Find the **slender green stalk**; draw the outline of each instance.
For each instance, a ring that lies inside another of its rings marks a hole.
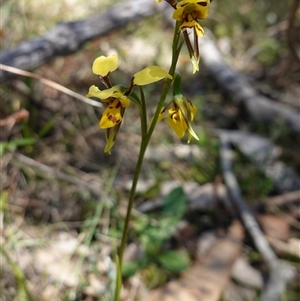
[[[172,82],[172,80],[168,79],[166,81],[159,101],[151,124],[146,139],[146,145],[148,145],[156,124],[158,120],[159,115],[163,106],[168,93]],[[175,25],[174,33],[172,49],[172,62],[168,73],[174,77],[176,67],[178,59],[178,58],[182,44],[179,43],[179,36],[180,38],[179,29],[180,23],[176,21],[176,27]]]
[[[140,87],[139,86],[140,90],[140,94],[141,104],[142,109],[140,113],[141,115],[141,128],[142,136],[143,140],[144,138],[147,134],[147,127],[148,129],[147,120],[147,110],[145,98],[143,91],[144,90]]]
[[[129,198],[123,231],[122,235],[121,244],[118,255],[119,264],[118,265],[117,273],[122,273],[123,256],[126,245],[132,209],[138,181],[141,170],[144,157],[147,148],[149,143],[160,113],[162,109],[172,83],[172,79],[167,79],[164,85],[163,90],[154,115],[152,122],[146,135],[142,132],[142,139],[138,159],[135,170],[132,185],[130,192]],[[175,71],[182,43],[179,43],[180,34],[178,29],[180,24],[177,21],[174,32],[172,52],[172,62],[169,71],[169,73],[174,79]],[[115,296],[114,300],[118,301],[121,287],[116,286]],[[117,277],[121,275],[117,275]]]

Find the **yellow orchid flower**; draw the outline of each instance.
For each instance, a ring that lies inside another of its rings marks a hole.
[[[124,116],[125,110],[130,104],[130,94],[134,85],[142,86],[156,82],[164,78],[172,79],[172,76],[159,67],[157,66],[150,66],[134,74],[129,87],[119,85],[115,86],[111,86],[109,78],[110,73],[117,69],[118,65],[118,58],[115,54],[107,57],[101,56],[95,59],[92,66],[92,70],[94,74],[99,75],[102,82],[108,88],[104,90],[100,90],[97,86],[93,85],[90,87],[87,97],[94,97],[99,99],[103,102],[108,104],[102,115],[98,126],[102,129],[106,129],[106,145],[104,151],[109,153],[115,142],[117,134]]]
[[[203,36],[204,32],[203,28],[201,26],[198,22],[197,20],[199,19],[203,19],[207,18],[208,12],[208,5],[210,2],[210,0],[183,0],[176,4],[176,9],[173,14],[173,18],[177,21],[181,21],[182,23],[180,27],[180,30],[185,30],[188,28],[194,28],[197,35],[198,36]]]
[[[101,119],[99,123],[99,128],[105,129],[113,127],[117,124],[121,122],[123,118],[124,110],[128,105],[129,107],[130,102],[129,98],[126,97],[122,91],[124,88],[120,86],[115,86],[111,88],[102,91],[94,85],[90,87],[89,92],[86,96],[89,97],[94,97],[98,98],[103,102],[109,103],[107,107],[104,111]]]
[[[192,136],[197,140],[199,140],[198,136],[197,136],[192,127],[191,123],[193,120],[197,111],[197,109],[191,102],[181,95],[175,95],[172,104],[174,105],[168,111],[168,115],[167,122],[169,126],[173,129],[178,137],[181,138],[185,135],[186,131],[188,131],[188,137],[187,142],[190,143]],[[161,121],[166,110],[170,105],[170,104],[163,108],[159,116],[158,121]]]
[[[183,33],[193,67],[193,73],[199,70],[199,63],[200,59],[198,41],[198,37],[202,37],[204,34],[204,30],[197,20],[207,18],[208,12],[208,7],[212,0],[182,0],[176,4],[174,13],[173,14],[173,19],[182,23],[179,28]],[[187,29],[192,29],[194,33],[194,38],[193,47],[188,34]]]
[[[188,128],[181,111],[180,112],[179,108],[174,107],[168,110],[168,117],[167,122],[169,126],[173,129],[178,137],[181,138],[183,137],[187,129]]]

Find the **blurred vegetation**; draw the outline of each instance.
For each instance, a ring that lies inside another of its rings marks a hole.
[[[17,77],[0,85],[1,104],[0,113],[1,120],[22,109],[29,111],[29,118],[3,128],[0,132],[1,179],[0,210],[2,241],[1,250],[3,258],[1,273],[9,276],[0,279],[3,301],[22,300],[62,300],[97,300],[88,298],[92,280],[91,274],[101,275],[101,282],[107,289],[110,284],[109,268],[105,265],[107,245],[115,246],[120,238],[126,204],[127,192],[122,184],[131,179],[140,141],[138,112],[133,105],[128,110],[112,156],[104,154],[104,132],[98,129],[100,111],[27,78]],[[218,0],[212,3],[210,17],[201,23],[215,35],[217,44],[228,64],[248,78],[257,90],[271,98],[281,101],[299,109],[299,67],[295,63],[287,42],[286,31],[292,0],[276,2],[263,0],[245,1],[241,0],[233,1]],[[244,129],[263,135],[282,147],[281,159],[300,172],[300,161],[297,145],[298,139],[279,123],[266,126],[246,122],[232,102],[215,84],[203,66],[197,76],[192,78],[188,54],[185,50],[180,58],[179,70],[182,74],[185,93],[200,109],[195,121],[196,130],[201,140],[193,143],[201,149],[201,160],[191,162],[177,158],[156,163],[145,162],[143,172],[144,180],[154,180],[154,186],[137,196],[139,202],[156,197],[163,182],[169,180],[194,181],[202,185],[214,182],[220,173],[218,140],[211,132],[211,128]],[[128,82],[134,72],[149,64],[158,64],[167,68],[169,61],[172,29],[167,26],[159,14],[136,24],[130,24],[122,30],[85,44],[80,51],[70,56],[57,58],[32,71],[84,95],[91,84],[98,84],[97,79],[91,72],[91,64],[95,57],[115,51],[119,53],[121,61],[117,80]],[[139,272],[148,287],[154,288],[175,277],[192,264],[193,256],[173,235],[177,224],[183,219],[190,219],[196,229],[215,229],[216,216],[209,211],[186,213],[186,197],[181,187],[165,197],[162,208],[150,214],[136,213],[132,219],[130,242],[138,243],[145,252],[140,260],[124,264],[124,276],[129,277]],[[123,0],[63,0],[54,2],[47,0],[8,0],[1,3],[0,22],[1,50],[11,49],[22,42],[47,32],[59,22],[84,18]],[[66,233],[77,240],[77,246],[71,253],[69,261],[81,277],[75,286],[63,285],[61,281],[50,279],[45,273],[37,272],[30,255],[56,241],[58,233]],[[252,163],[238,151],[235,160],[235,172],[246,200],[251,204],[268,197],[273,191],[273,183]],[[100,189],[104,193],[101,201],[89,190],[56,178],[12,157],[14,153],[21,153],[37,161],[76,178],[81,178]],[[165,145],[171,147],[181,143],[164,123],[160,122],[153,136],[152,145]],[[292,283],[282,300],[297,301],[300,295],[299,283]],[[157,87],[150,86],[145,92],[146,99],[153,101],[152,111],[159,94]],[[109,290],[95,291],[102,300],[109,300]],[[219,224],[226,223],[228,216],[217,218]],[[293,35],[295,43],[300,43],[295,31]],[[296,28],[300,27],[298,18]]]

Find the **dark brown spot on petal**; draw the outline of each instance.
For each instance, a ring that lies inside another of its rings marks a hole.
[[[108,120],[114,123],[115,124],[121,123],[120,122],[121,120],[117,118],[113,115],[109,114],[107,114]]]

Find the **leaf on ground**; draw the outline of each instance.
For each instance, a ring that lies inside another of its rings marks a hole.
[[[132,277],[135,273],[140,267],[140,263],[137,261],[126,261],[128,262],[124,262],[122,266],[122,276],[126,278]]]
[[[163,209],[163,213],[167,213],[172,215],[181,216],[184,214],[187,206],[187,197],[182,187],[180,186],[171,191],[169,195],[168,194],[164,200]]]
[[[267,236],[273,238],[285,241],[288,241],[291,235],[289,225],[287,221],[284,217],[275,215],[267,214],[259,214],[261,215],[257,215],[257,219],[260,225]]]
[[[190,264],[189,259],[187,252],[181,251],[167,251],[169,252],[162,253],[158,258],[159,263],[166,269],[174,273],[177,273],[187,269],[188,268]]]

